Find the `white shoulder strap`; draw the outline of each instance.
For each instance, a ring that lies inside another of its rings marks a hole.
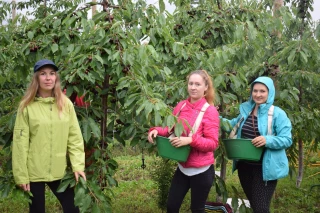
[[[185,107],[186,103],[187,102],[184,102],[177,114],[176,116],[179,116],[180,113],[183,108]]]
[[[243,116],[239,121],[233,128],[229,135],[229,138],[232,139],[236,139],[237,137],[237,131],[240,126],[240,123],[244,120]]]
[[[206,102],[203,106],[197,117],[196,121],[195,122],[192,129],[189,134],[189,137],[191,137],[198,129],[202,120],[204,114],[207,109],[210,105]]]
[[[272,122],[274,110],[274,106],[273,105],[269,108],[268,113],[268,135],[272,135]]]

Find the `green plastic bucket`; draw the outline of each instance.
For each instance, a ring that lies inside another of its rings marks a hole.
[[[156,138],[156,142],[158,150],[158,153],[161,157],[169,159],[178,161],[179,162],[186,162],[190,152],[190,148],[191,149],[189,145],[176,148],[177,147],[172,146],[169,140],[169,138],[158,136]]]
[[[256,147],[252,144],[251,139],[223,139],[223,141],[226,151],[227,157],[232,160],[242,160],[259,161],[261,157],[264,147]]]

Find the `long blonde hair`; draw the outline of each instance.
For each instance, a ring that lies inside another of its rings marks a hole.
[[[213,87],[213,84],[211,78],[207,72],[208,71],[202,70],[196,70],[192,72],[187,76],[187,82],[189,82],[189,79],[191,75],[196,74],[200,75],[204,79],[206,86],[208,86],[207,90],[205,92],[205,98],[210,105],[214,105],[215,97],[215,91]]]
[[[33,102],[35,97],[36,97],[39,87],[39,75],[40,71],[36,71],[38,72],[35,72],[32,78],[31,82],[24,95],[21,101],[19,106],[19,110],[22,112],[24,109],[26,107],[31,103]],[[55,101],[59,112],[59,116],[61,114],[64,108],[66,96],[63,93],[61,89],[61,83],[59,74],[56,71],[56,78],[55,85],[52,92],[53,93],[53,97],[55,97]]]

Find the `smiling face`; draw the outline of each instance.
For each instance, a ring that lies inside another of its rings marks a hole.
[[[56,81],[56,71],[51,67],[47,66],[42,68],[38,71],[36,72],[40,72],[38,74],[39,85],[38,94],[42,97],[50,97],[52,94],[52,90],[54,89]]]
[[[193,74],[189,77],[188,84],[188,91],[190,98],[190,102],[193,103],[199,100],[203,97],[204,97],[205,92],[208,88],[204,79],[201,75],[197,74]]]
[[[268,98],[268,93],[269,95],[268,89],[264,84],[260,83],[255,83],[252,90],[252,97],[254,102],[258,105],[266,103],[266,102]]]

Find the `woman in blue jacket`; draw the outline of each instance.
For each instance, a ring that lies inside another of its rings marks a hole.
[[[268,134],[268,114],[269,108],[273,105],[275,94],[275,89],[272,78],[266,77],[258,77],[251,85],[251,96],[249,100],[240,105],[240,116],[231,120],[227,120],[233,128],[242,118],[237,134],[237,138],[243,138],[252,139],[252,144],[257,147],[264,146],[264,151],[260,161],[250,161],[240,160],[234,162],[234,169],[238,169],[238,175],[243,189],[249,201],[254,213],[269,213],[271,199],[277,184],[277,180],[288,175],[289,169],[288,161],[285,150],[292,145],[291,129],[292,129],[291,123],[285,112],[281,108],[274,106],[271,129],[272,135]]]

